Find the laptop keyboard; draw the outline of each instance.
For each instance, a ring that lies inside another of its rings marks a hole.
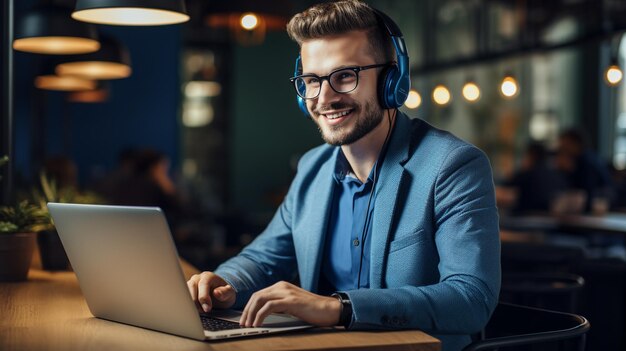
[[[200,315],[202,323],[204,329],[210,331],[217,331],[244,328],[238,323],[229,321],[205,315]]]

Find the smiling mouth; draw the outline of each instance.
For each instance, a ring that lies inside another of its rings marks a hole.
[[[354,110],[351,109],[349,110],[343,111],[335,113],[325,114],[321,114],[328,119],[336,119],[345,116],[349,114]]]

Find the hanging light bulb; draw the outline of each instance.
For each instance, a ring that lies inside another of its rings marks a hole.
[[[240,24],[243,29],[248,30],[253,30],[258,26],[259,22],[259,20],[257,16],[253,13],[246,13],[241,16]]]
[[[421,104],[422,100],[420,95],[416,90],[412,89],[409,92],[407,99],[404,104],[407,108],[411,109],[415,109],[419,107]]]
[[[242,45],[257,45],[263,42],[268,32],[273,31],[283,31],[288,21],[292,14],[293,1],[287,0],[274,0],[270,2],[264,1],[236,0],[231,0],[227,1],[205,1],[207,4],[204,10],[205,16],[204,21],[210,28],[223,28],[228,29],[233,39]]]
[[[432,97],[434,102],[437,104],[442,106],[448,104],[451,100],[451,96],[450,92],[444,85],[440,84],[441,85],[437,85],[433,91]]]
[[[605,78],[607,82],[610,86],[614,86],[618,84],[622,80],[623,76],[623,73],[620,67],[616,64],[611,64],[613,65],[609,66],[605,72]]]
[[[518,84],[516,80],[512,75],[508,74],[503,78],[503,79],[500,86],[500,90],[502,95],[507,98],[512,98],[517,95],[519,91]]]
[[[462,89],[462,94],[465,99],[469,102],[475,102],[479,100],[480,98],[480,89],[476,83],[470,80],[469,79],[464,85]]]

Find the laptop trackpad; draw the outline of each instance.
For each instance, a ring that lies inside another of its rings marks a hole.
[[[292,316],[285,314],[280,314],[274,313],[265,318],[263,325],[263,327],[286,327],[304,325],[308,325],[308,324]],[[222,319],[238,323],[242,313],[241,311],[233,310],[213,310],[209,315],[213,317]]]

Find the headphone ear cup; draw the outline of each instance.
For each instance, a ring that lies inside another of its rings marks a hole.
[[[307,118],[311,118],[310,114],[307,107],[305,99],[299,96],[297,96],[297,101],[299,109],[300,109]]]
[[[311,117],[307,108],[305,99],[304,99],[297,94],[296,93],[297,103],[299,108],[307,118],[311,118]],[[294,72],[294,77],[299,75],[302,74],[301,57],[299,54],[297,58],[296,57]]]
[[[381,72],[379,77],[378,90],[378,94],[381,107],[385,109],[395,108],[395,82],[397,81],[398,69],[396,65],[392,65],[384,68]]]

